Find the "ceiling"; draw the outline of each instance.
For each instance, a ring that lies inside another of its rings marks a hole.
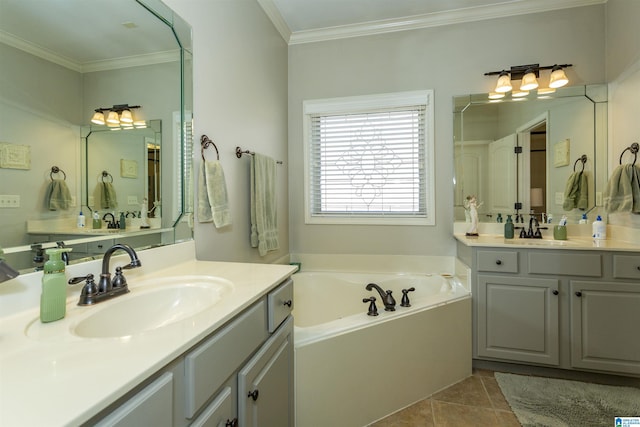
[[[303,43],[437,26],[533,13],[605,3],[608,0],[257,0],[288,44]]]

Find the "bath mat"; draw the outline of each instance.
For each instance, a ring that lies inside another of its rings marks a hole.
[[[523,427],[590,427],[615,426],[614,417],[640,417],[640,389],[628,387],[609,386],[575,381],[500,373],[495,373],[495,377],[503,393],[511,408]]]

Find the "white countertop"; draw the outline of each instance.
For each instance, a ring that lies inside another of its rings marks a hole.
[[[38,322],[39,307],[30,302],[31,307],[7,315],[8,302],[0,305],[0,426],[50,426],[77,425],[87,420],[238,314],[291,274],[296,268],[288,265],[254,264],[184,260],[172,265],[171,246],[154,253],[153,249],[139,254],[144,267],[126,272],[131,293],[93,306],[83,307],[76,306],[80,285],[70,295],[67,301],[67,316],[60,321],[38,325],[39,338],[28,337],[25,330],[32,321]],[[80,338],[68,332],[72,326],[98,308],[135,294],[137,284],[156,277],[179,276],[202,275],[221,277],[233,282],[233,289],[224,301],[186,320],[176,322],[158,329],[120,338]],[[0,284],[0,299],[16,299],[16,293],[24,292],[34,299],[34,280],[40,277],[18,277],[3,291],[4,284]],[[88,268],[86,264],[67,276],[86,274]],[[165,261],[151,260],[160,252],[164,253]],[[97,263],[90,265],[94,270]],[[111,270],[115,268],[112,259]],[[164,268],[157,265],[171,265]]]
[[[582,250],[600,250],[631,252],[640,252],[640,245],[630,242],[619,240],[610,239],[602,240],[594,240],[593,238],[584,236],[574,237],[569,236],[567,240],[539,239],[524,239],[516,237],[512,239],[505,239],[504,236],[495,234],[483,234],[474,237],[466,235],[462,233],[457,233],[453,236],[460,242],[468,246],[481,247],[543,249]]]

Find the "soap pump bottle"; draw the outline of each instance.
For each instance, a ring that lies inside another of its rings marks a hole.
[[[40,320],[44,323],[55,321],[64,318],[66,311],[67,282],[65,272],[65,264],[61,257],[62,253],[71,251],[71,248],[53,248],[45,250],[50,259],[44,265],[44,270],[42,280],[42,290],[40,304]]]
[[[512,215],[507,214],[507,219],[504,226],[504,237],[507,239],[513,239],[514,237],[514,225],[512,219]]]
[[[102,222],[100,218],[99,212],[97,210],[93,212],[93,218],[92,225],[93,229],[101,229],[102,227]]]
[[[79,228],[81,229],[85,227],[85,217],[81,209],[77,218],[77,228]]]
[[[587,224],[587,214],[585,213],[583,213],[581,219],[579,220],[579,224]]]

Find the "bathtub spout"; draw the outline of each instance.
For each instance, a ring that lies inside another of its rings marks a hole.
[[[395,311],[396,302],[392,295],[392,290],[383,291],[376,283],[370,283],[366,286],[366,290],[370,291],[373,289],[377,290],[385,307],[385,311]]]

